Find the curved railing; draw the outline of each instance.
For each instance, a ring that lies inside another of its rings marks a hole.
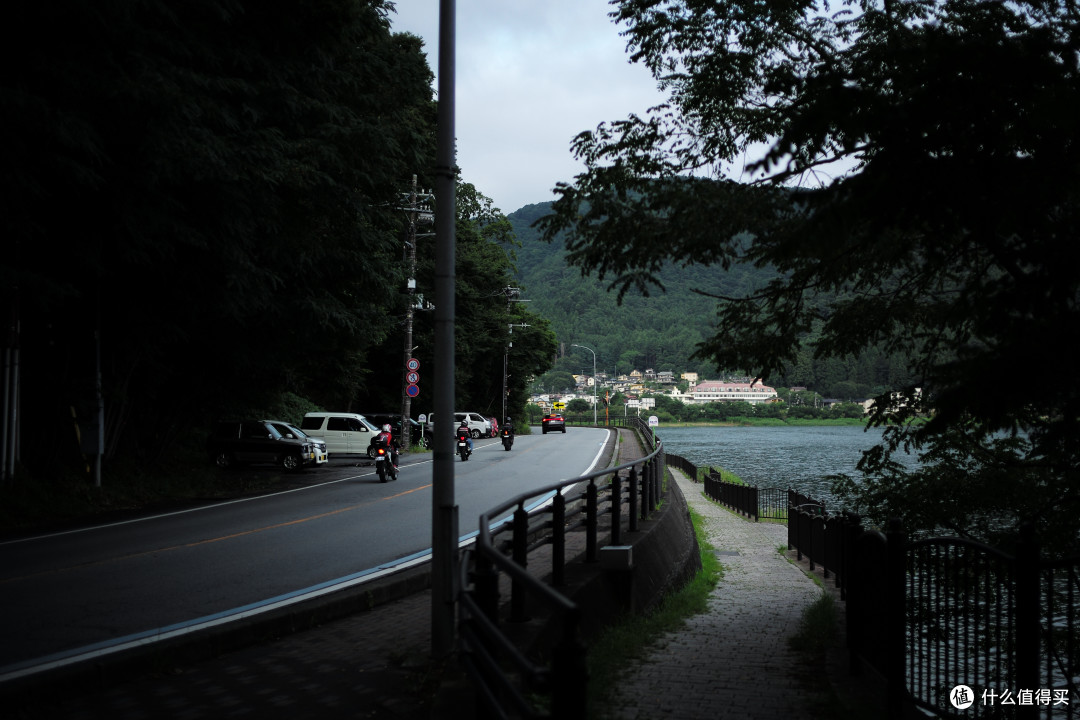
[[[597,561],[601,533],[609,533],[610,545],[619,545],[624,527],[631,531],[658,506],[665,465],[663,448],[643,422],[628,422],[638,433],[647,454],[639,459],[539,488],[502,502],[479,516],[479,533],[473,547],[462,555],[459,598],[459,633],[462,665],[471,678],[484,713],[497,717],[515,716],[573,718],[585,718],[587,679],[584,648],[580,639],[580,608],[557,589],[565,584],[569,533],[584,533],[584,561]],[[558,632],[551,644],[550,656],[538,661],[521,649],[504,628],[504,622],[520,623],[528,619],[530,610],[542,608]],[[547,581],[528,569],[530,553],[550,544],[551,566]],[[509,582],[510,602],[504,607],[500,602],[500,578]],[[537,695],[549,699],[542,708],[535,707]],[[509,520],[495,522],[509,513]]]

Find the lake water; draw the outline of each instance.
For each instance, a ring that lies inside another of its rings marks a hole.
[[[793,488],[829,504],[832,499],[827,475],[843,473],[858,477],[855,467],[864,451],[881,441],[882,429],[850,426],[746,427],[665,427],[661,426],[655,430],[664,443],[666,451],[683,457],[698,466],[719,467],[734,473],[748,484],[760,487]]]

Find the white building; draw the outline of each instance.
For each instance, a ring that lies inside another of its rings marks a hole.
[[[778,396],[773,388],[757,383],[749,383],[718,381],[704,381],[689,389],[695,404],[714,402],[733,402],[738,401],[758,404],[776,400]]]
[[[673,399],[686,404],[693,404],[694,398],[690,392],[681,392],[678,387],[674,387],[668,395]]]

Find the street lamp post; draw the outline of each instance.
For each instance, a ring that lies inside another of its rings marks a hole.
[[[592,382],[594,393],[594,400],[593,404],[594,414],[594,425],[597,425],[597,396],[596,394],[597,390],[596,367],[596,353],[589,347],[577,344],[572,344],[572,347],[577,347],[588,350],[593,354],[593,365]]]

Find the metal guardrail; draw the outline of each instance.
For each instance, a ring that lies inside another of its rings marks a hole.
[[[619,544],[624,523],[631,532],[658,506],[665,465],[663,448],[643,422],[631,422],[649,451],[644,458],[556,483],[513,497],[479,516],[479,534],[473,548],[462,556],[459,601],[459,633],[462,664],[473,684],[486,717],[524,717],[585,718],[587,681],[584,648],[580,639],[581,612],[575,603],[555,589],[565,584],[566,533],[580,531],[585,532],[585,561],[597,561],[602,518],[614,546]],[[502,629],[503,622],[517,623],[528,619],[528,607],[543,606],[559,629],[549,658],[540,661],[524,653]],[[549,543],[552,548],[551,585],[528,571],[529,552]],[[499,593],[500,572],[510,579],[510,603],[501,608]],[[493,526],[493,519],[512,511],[509,521]],[[535,695],[546,697],[550,702],[537,706]],[[548,498],[529,511],[528,502]],[[497,539],[508,532],[511,538],[501,543]]]

